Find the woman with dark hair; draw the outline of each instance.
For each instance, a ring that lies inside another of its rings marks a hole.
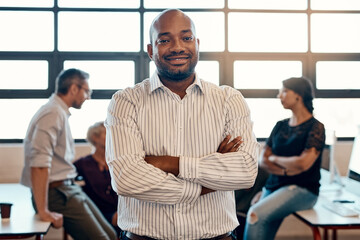
[[[244,238],[249,240],[274,239],[277,231],[285,217],[296,211],[308,209],[312,208],[316,203],[319,193],[319,187],[321,159],[321,155],[325,142],[325,132],[324,125],[313,116],[313,100],[314,96],[312,84],[308,79],[302,77],[300,78],[291,78],[283,81],[283,86],[280,90],[278,96],[284,108],[291,110],[292,114],[290,118],[279,121],[273,129],[266,143],[261,155],[260,166],[270,174],[262,193],[260,200],[249,209],[245,227]]]

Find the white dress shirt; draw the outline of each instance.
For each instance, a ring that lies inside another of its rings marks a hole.
[[[21,182],[24,186],[32,187],[31,180],[31,167],[39,167],[50,168],[49,182],[73,178],[77,175],[76,169],[72,163],[75,154],[74,141],[71,132],[68,120],[70,115],[69,108],[62,99],[55,94],[53,94],[49,99],[49,101],[39,109],[33,117],[29,125],[24,142],[24,150],[25,160],[20,183]]]
[[[257,159],[260,146],[253,133],[249,108],[240,92],[227,86],[219,87],[211,83],[201,80],[197,76],[193,84],[189,86],[183,99],[163,85],[156,72],[152,77],[130,88],[115,93],[109,105],[105,125],[107,129],[106,156],[112,179],[112,186],[119,195],[118,212],[118,224],[121,229],[157,239],[197,239],[214,237],[233,230],[238,224],[235,208],[234,190],[252,187],[257,175]],[[145,155],[161,156],[166,155],[179,157],[179,176],[169,174],[147,163],[144,159]],[[222,154],[216,152],[221,142],[229,134],[233,137],[241,136],[244,141],[237,152]],[[217,191],[199,196],[203,186]]]

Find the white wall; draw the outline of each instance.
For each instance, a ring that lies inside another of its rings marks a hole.
[[[24,153],[22,144],[0,144],[0,183],[18,183],[20,179],[22,170],[24,163]],[[91,152],[92,150],[91,146],[87,143],[76,143],[76,155],[75,160],[82,156],[84,156]]]

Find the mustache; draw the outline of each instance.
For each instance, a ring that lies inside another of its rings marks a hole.
[[[166,55],[165,58],[177,57],[178,56],[185,57],[183,56],[189,57],[193,56],[192,55],[188,53],[174,53],[172,54]]]

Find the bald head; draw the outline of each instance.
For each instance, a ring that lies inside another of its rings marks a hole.
[[[150,44],[153,44],[155,39],[159,36],[157,36],[157,31],[154,30],[159,28],[163,25],[169,24],[171,25],[176,19],[183,18],[185,21],[190,23],[191,29],[190,29],[195,37],[196,35],[195,26],[193,22],[189,16],[188,16],[182,11],[178,9],[166,9],[157,16],[153,21],[150,27],[149,33],[150,37]]]

